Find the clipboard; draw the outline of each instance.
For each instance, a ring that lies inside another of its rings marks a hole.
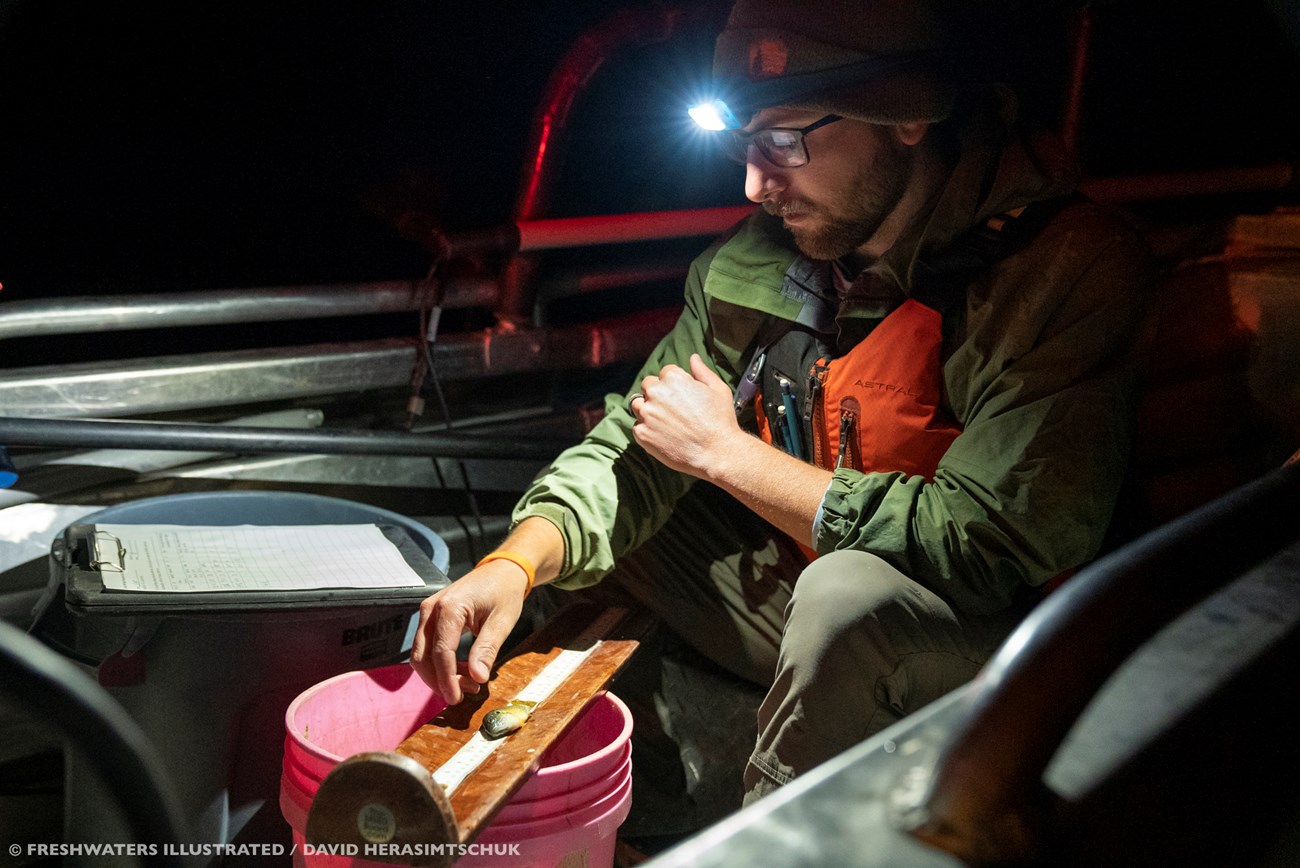
[[[408,566],[424,583],[419,586],[368,588],[333,587],[285,590],[206,591],[201,593],[117,590],[105,587],[104,572],[123,570],[127,554],[117,538],[91,524],[73,523],[55,540],[51,553],[51,585],[61,584],[65,606],[76,615],[151,616],[266,612],[347,606],[366,607],[388,607],[408,603],[416,607],[422,600],[451,583],[449,578],[431,560],[404,529],[395,525],[377,525],[385,538],[392,543]]]

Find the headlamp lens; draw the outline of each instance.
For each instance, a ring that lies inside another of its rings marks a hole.
[[[688,113],[702,129],[712,131],[719,131],[739,128],[741,125],[734,114],[724,101],[715,99],[711,101],[696,105],[688,109]]]

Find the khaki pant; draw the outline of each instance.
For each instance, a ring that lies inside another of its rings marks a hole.
[[[652,540],[628,556],[595,592],[606,599],[622,590],[659,616],[683,641],[724,669],[767,690],[757,716],[756,742],[744,775],[747,802],[840,753],[972,678],[1021,617],[1021,609],[977,618],[956,613],[949,604],[872,554],[856,551],[835,552],[809,563],[789,539],[715,487],[699,482],[680,503],[671,520]]]

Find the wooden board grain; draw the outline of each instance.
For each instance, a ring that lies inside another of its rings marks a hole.
[[[494,752],[452,794],[450,800],[463,840],[478,833],[525,781],[549,747],[557,741],[636,649],[638,641],[630,639],[609,639],[602,642],[580,668],[560,684],[552,694],[536,708],[522,729],[506,737],[509,741]]]
[[[584,651],[599,643],[589,658],[534,709],[525,727],[511,734],[449,797],[463,841],[471,839],[503,806],[537,766],[546,750],[555,743],[630,657],[653,622],[649,617],[625,612],[606,636],[580,645],[577,641],[585,628],[605,610],[585,604],[564,609],[502,661],[479,694],[447,710],[415,732],[393,751],[413,759],[432,772],[448,760],[476,733],[487,713],[512,701],[552,661],[564,650]]]

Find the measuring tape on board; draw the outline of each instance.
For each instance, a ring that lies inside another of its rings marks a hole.
[[[590,645],[582,650],[565,649],[545,666],[513,700],[540,704],[591,656],[602,643],[598,638],[611,630],[624,614],[623,610],[612,609],[603,613],[581,632],[573,644],[580,647]],[[477,730],[469,741],[433,773],[433,780],[443,788],[444,794],[448,796],[499,747],[508,740],[509,736],[496,739],[487,739]]]

